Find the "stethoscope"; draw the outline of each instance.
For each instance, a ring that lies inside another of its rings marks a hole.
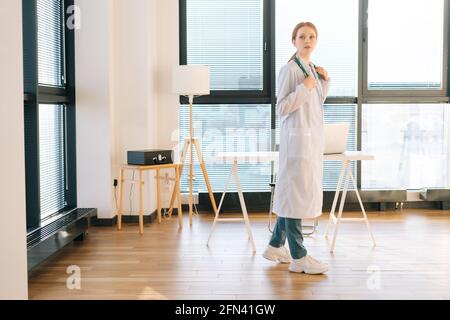
[[[309,73],[303,65],[301,61],[299,60],[297,56],[295,56],[295,61],[298,66],[299,66],[303,73],[305,77],[309,77]],[[320,74],[316,72],[316,68],[315,64],[311,63],[313,67],[314,75],[317,79],[321,79],[321,78]]]
[[[309,73],[303,65],[303,63],[299,60],[297,56],[295,56],[295,61],[302,71],[305,77],[309,77]],[[312,71],[313,69],[313,74],[315,77],[315,78],[320,80],[321,78],[320,74],[316,71],[316,67],[317,68],[314,63],[311,63],[312,67],[313,65]],[[319,84],[320,89],[321,97],[323,93],[321,84]]]

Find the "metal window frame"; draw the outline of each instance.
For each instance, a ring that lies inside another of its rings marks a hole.
[[[450,13],[449,0],[444,0],[443,39],[443,59],[442,90],[368,90],[368,48],[370,39],[368,37],[368,16],[369,0],[359,0],[359,17],[358,72],[359,76],[358,83],[358,95],[357,99],[358,107],[358,111],[357,150],[362,151],[362,111],[363,105],[378,104],[445,104],[449,103],[450,89],[448,86],[450,79],[450,74],[447,70],[450,63],[449,50],[450,43],[449,38],[450,34],[449,29],[449,19]],[[357,185],[359,189],[362,185],[362,163],[358,160],[357,169]]]
[[[263,59],[263,90],[211,90],[210,94],[206,96],[196,97],[195,104],[199,105],[204,104],[271,104],[271,85],[272,83],[270,75],[271,65],[271,39],[270,35],[271,29],[270,20],[272,0],[261,0],[263,3],[263,41],[262,45]],[[187,0],[179,0],[179,34],[180,56],[179,54],[180,65],[187,65]],[[180,97],[180,104],[189,104],[188,99],[185,97]]]
[[[360,26],[362,33],[362,75],[362,91],[361,96],[364,103],[384,103],[388,102],[401,103],[448,103],[448,81],[447,72],[449,63],[448,56],[448,47],[449,43],[448,38],[449,16],[449,0],[444,0],[443,25],[443,61],[442,88],[439,90],[434,89],[400,90],[388,90],[384,89],[370,90],[368,87],[368,76],[369,34],[368,24],[369,14],[369,6],[370,0],[360,0],[360,17],[362,24]]]
[[[64,105],[65,139],[64,143],[66,187],[65,193],[66,207],[56,214],[60,214],[75,208],[77,204],[76,189],[76,159],[75,104],[75,39],[74,30],[67,28],[66,23],[69,16],[67,12],[68,7],[74,5],[74,0],[63,0],[63,24],[61,30],[64,34],[62,46],[63,46],[62,54],[66,56],[61,59],[64,64],[62,68],[65,82],[65,87],[54,87],[40,85],[38,79],[38,50],[37,27],[37,0],[22,0],[23,28],[23,45],[28,54],[28,60],[24,65],[24,78],[32,78],[32,84],[24,88],[24,110],[26,117],[25,129],[27,133],[25,137],[26,153],[25,161],[26,183],[26,195],[27,229],[30,232],[39,228],[55,215],[52,215],[43,220],[41,219],[40,204],[39,152],[39,104],[49,104]]]
[[[359,11],[358,20],[358,66],[357,97],[327,97],[325,104],[352,104],[357,106],[357,150],[362,151],[362,109],[364,104],[400,104],[421,103],[436,104],[449,103],[450,89],[448,85],[450,81],[450,74],[447,69],[450,64],[449,50],[450,40],[449,23],[450,9],[449,0],[444,0],[444,33],[442,90],[403,90],[396,92],[389,90],[367,90],[368,81],[367,76],[368,64],[368,37],[367,20],[369,0],[358,0]],[[210,96],[196,98],[196,104],[271,104],[271,130],[275,133],[276,115],[276,75],[275,64],[276,50],[275,46],[276,28],[276,0],[264,0],[264,38],[268,47],[268,55],[264,60],[264,76],[269,76],[269,81],[264,80],[264,84],[268,86],[268,96],[244,94],[238,91],[228,92],[228,93],[212,91]],[[186,64],[187,45],[186,24],[186,0],[179,0],[180,16],[180,64]],[[357,186],[361,189],[361,160],[356,163],[357,177]],[[272,150],[275,150],[275,135],[272,135]],[[187,99],[181,97],[180,104],[188,104]],[[373,192],[375,198],[379,194],[379,190],[366,192]]]

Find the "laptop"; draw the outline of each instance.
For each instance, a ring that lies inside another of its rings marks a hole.
[[[324,124],[324,154],[337,154],[342,153],[346,151],[348,138],[349,128],[349,123],[335,123],[333,124]]]

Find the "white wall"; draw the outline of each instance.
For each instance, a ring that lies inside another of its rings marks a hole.
[[[0,102],[0,145],[2,152],[0,162],[2,181],[0,185],[1,204],[0,215],[0,221],[7,222],[7,227],[3,225],[0,235],[0,300],[7,299],[27,299],[27,272],[26,227],[25,185],[23,100],[23,77],[22,18],[21,1],[13,0],[1,0],[0,5]]]
[[[172,67],[178,63],[178,0],[94,0],[79,0],[75,2],[81,7],[82,28],[76,31],[77,125],[78,206],[99,208],[99,218],[109,218],[115,215],[111,188],[112,180],[117,177],[118,165],[126,160],[126,150],[137,148],[169,148],[176,144],[171,138],[178,129],[178,98],[170,92],[170,76]],[[8,228],[4,228],[0,234],[0,299],[27,299],[26,225],[23,114],[23,87],[21,1],[13,0],[1,0],[0,5],[0,71],[1,102],[0,107],[0,138],[2,150],[9,157],[2,157],[0,164],[5,169],[2,174],[4,183],[0,184],[1,203],[0,221],[8,221]],[[146,205],[147,213],[155,210],[155,200],[152,196]]]
[[[172,81],[171,77],[173,67],[179,64],[179,15],[178,0],[170,0],[160,1],[156,0],[158,4],[157,11],[157,36],[155,44],[158,50],[157,72],[155,76],[157,80],[158,104],[159,105],[158,122],[160,125],[158,129],[158,141],[159,145],[165,148],[171,148],[177,144],[179,136],[178,132],[179,124],[179,97],[172,93]]]
[[[76,32],[77,121],[78,205],[82,207],[95,207],[99,209],[99,218],[110,218],[116,215],[112,186],[113,180],[118,178],[119,165],[126,162],[126,151],[139,149],[170,148],[178,142],[171,142],[171,136],[178,128],[178,101],[176,96],[171,93],[171,74],[172,66],[178,64],[178,0],[95,0],[77,0],[81,10],[81,29]],[[144,203],[145,215],[153,212],[156,208],[154,178],[147,174],[144,187]],[[129,188],[124,189],[125,213],[129,213]],[[133,202],[133,215],[138,213],[137,190],[135,188]],[[166,192],[166,200],[170,195]]]
[[[114,120],[112,124],[114,132],[114,142],[115,148],[112,160],[113,164],[113,176],[118,179],[119,165],[127,161],[126,155],[128,150],[136,150],[157,148],[157,121],[156,117],[157,109],[157,94],[154,86],[153,75],[156,57],[155,48],[151,43],[154,36],[152,24],[154,20],[154,1],[142,0],[115,0],[114,21],[114,68],[115,72],[114,81],[114,101],[113,112]],[[144,206],[146,215],[155,210],[155,192],[150,191],[150,181],[154,186],[154,179],[151,179],[151,173],[146,173],[144,188]],[[130,194],[128,186],[124,189],[125,214],[129,213],[130,208],[129,201]],[[133,213],[138,215],[138,190],[137,185],[134,190]],[[128,179],[132,177],[128,171]],[[135,179],[139,179],[136,174]]]
[[[110,217],[112,198],[110,187],[112,183],[112,169],[111,165],[113,133],[111,122],[113,100],[112,87],[114,72],[113,67],[113,47],[112,43],[113,11],[113,2],[109,0],[80,0],[75,2],[81,8],[81,22],[80,29],[75,31],[76,97],[77,167],[77,191],[79,207],[98,207],[99,217]]]

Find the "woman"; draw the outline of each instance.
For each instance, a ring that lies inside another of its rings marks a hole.
[[[302,272],[310,274],[321,274],[329,270],[327,266],[308,255],[303,243],[303,237],[301,231],[301,219],[319,217],[322,213],[323,192],[322,188],[323,168],[323,104],[327,96],[330,80],[327,72],[324,68],[315,66],[311,61],[311,55],[317,44],[318,33],[316,27],[311,22],[302,22],[295,27],[292,36],[292,42],[297,51],[286,65],[280,70],[279,81],[277,111],[280,117],[280,145],[278,179],[276,183],[273,212],[277,214],[277,220],[271,240],[263,255],[267,259],[284,263],[290,263],[289,270],[293,272]],[[284,246],[287,237],[290,253]]]

